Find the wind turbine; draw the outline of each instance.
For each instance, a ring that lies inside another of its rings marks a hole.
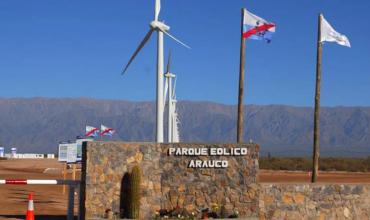
[[[160,0],[155,0],[155,7],[154,20],[150,24],[150,29],[130,59],[128,63],[125,67],[122,73],[123,74],[126,72],[129,66],[139,52],[144,46],[150,38],[153,32],[156,31],[158,35],[157,42],[157,85],[156,100],[157,98],[156,107],[156,143],[163,143],[163,122],[164,104],[163,97],[164,99],[163,86],[164,64],[163,62],[164,58],[163,49],[164,45],[163,44],[163,34],[165,34],[177,42],[185,47],[190,49],[191,48],[170,34],[168,32],[170,27],[158,20],[159,15],[161,6]]]
[[[172,110],[172,131],[171,130],[172,138],[172,143],[176,143],[180,142],[180,137],[178,125],[180,122],[178,118],[177,107],[176,109],[177,101],[175,92],[176,88],[176,83],[177,81],[175,77],[175,79],[173,89],[172,98],[172,102],[171,102],[173,106],[172,106],[171,110]]]
[[[176,75],[174,74],[170,71],[171,59],[171,53],[170,51],[169,55],[165,77],[166,77],[165,84],[164,100],[166,101],[166,97],[168,96],[168,143],[175,143],[179,142],[178,120],[176,108],[176,104],[177,102],[175,93],[176,81]],[[175,81],[173,82],[172,80],[174,77]]]

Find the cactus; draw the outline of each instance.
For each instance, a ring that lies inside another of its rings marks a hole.
[[[141,171],[139,167],[137,166],[134,166],[130,175],[130,197],[129,202],[130,200],[129,209],[129,218],[133,219],[137,219],[139,218],[140,204],[140,193],[141,175]]]

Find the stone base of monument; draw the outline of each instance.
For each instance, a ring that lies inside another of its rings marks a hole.
[[[141,184],[140,219],[152,219],[160,212],[169,213],[176,209],[180,209],[195,216],[196,218],[200,218],[204,209],[208,209],[221,217],[237,216],[243,219],[258,219],[258,203],[259,197],[258,174],[258,165],[259,147],[254,144],[190,144],[186,143],[174,144],[108,142],[86,142],[84,148],[84,158],[82,179],[85,183],[85,213],[86,219],[99,219],[104,217],[105,211],[109,209],[118,214],[123,219],[127,218],[129,206],[127,202],[129,188],[125,179],[134,166],[139,166],[142,172]]]

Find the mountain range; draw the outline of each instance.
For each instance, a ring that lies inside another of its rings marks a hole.
[[[11,147],[17,147],[19,152],[30,153],[56,153],[59,141],[74,140],[76,136],[84,135],[85,124],[98,127],[102,124],[114,128],[116,132],[112,139],[126,141],[154,141],[155,133],[155,102],[137,102],[106,100],[100,100],[88,98],[0,98],[0,143],[9,152]],[[313,121],[313,108],[278,105],[248,105],[245,109],[245,141],[259,143],[262,155],[308,156],[312,153]],[[337,156],[360,157],[370,155],[370,107],[321,107],[321,127],[320,138],[321,154],[325,156]],[[227,105],[209,102],[179,101],[178,110],[180,122],[180,139],[184,142],[236,142],[236,119],[237,109],[235,105]],[[110,140],[106,136],[103,140]]]

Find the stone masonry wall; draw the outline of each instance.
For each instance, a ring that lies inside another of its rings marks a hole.
[[[241,217],[258,217],[258,151],[259,147],[255,145],[237,144],[209,144],[205,145],[181,144],[172,146],[177,147],[182,147],[186,148],[197,147],[219,147],[223,148],[244,147],[248,149],[248,156],[231,156],[209,157],[202,156],[198,157],[168,157],[164,154],[160,163],[162,170],[162,198],[163,200],[162,207],[168,210],[175,208],[176,206],[183,207],[190,212],[192,212],[215,205],[220,208],[224,209],[225,216],[230,216],[233,212],[238,211]],[[190,159],[202,159],[200,160],[214,159],[227,160],[229,164],[227,168],[186,168]],[[162,145],[164,153],[170,145]]]
[[[106,209],[111,209],[115,212],[119,212],[122,207],[122,183],[125,173],[130,172],[133,166],[138,165],[143,173],[141,187],[142,191],[141,206],[141,219],[150,219],[156,210],[163,209],[171,210],[176,207],[184,208],[189,212],[199,213],[202,208],[210,207],[216,204],[228,214],[238,211],[242,217],[258,217],[258,210],[259,188],[257,184],[258,180],[258,162],[259,146],[252,144],[166,144],[144,143],[102,142],[87,142],[84,146],[84,157],[86,161],[83,167],[83,179],[85,183],[85,214],[86,218],[102,217]],[[206,148],[217,147],[230,149],[236,147],[247,148],[248,154],[244,156],[168,156],[168,147],[183,148]],[[188,168],[188,162],[193,159],[205,160],[214,159],[227,160],[229,164],[227,168]]]
[[[85,216],[87,219],[92,218],[99,218],[103,217],[106,210],[110,209],[114,212],[119,212],[122,207],[123,196],[124,192],[121,192],[124,175],[131,171],[135,165],[139,165],[142,171],[142,178],[141,187],[142,191],[141,208],[145,212],[148,210],[156,210],[160,208],[161,190],[160,182],[161,178],[161,171],[159,164],[161,148],[158,144],[150,143],[129,143],[101,142],[84,142],[86,143],[83,147],[83,153],[86,161],[82,171],[82,178],[85,182]],[[148,216],[143,216],[143,218],[148,219]]]
[[[151,219],[155,211],[161,209],[169,210],[178,207],[184,208],[188,211],[198,213],[202,208],[211,207],[215,204],[224,209],[226,213],[231,213],[236,210],[240,213],[240,217],[250,217],[262,219],[285,219],[289,220],[304,219],[370,219],[370,184],[307,184],[276,183],[272,184],[258,183],[258,146],[246,144],[172,144],[105,142],[87,142],[84,146],[84,159],[82,180],[85,181],[85,209],[86,219],[90,219],[102,217],[106,209],[111,209],[115,212],[120,212],[121,206],[123,178],[126,172],[130,172],[133,166],[139,165],[143,173],[141,187],[141,219]],[[219,157],[191,156],[168,156],[168,147],[183,148],[219,147],[223,148],[244,147],[248,149],[248,156],[223,156]],[[223,159],[229,162],[229,168],[187,168],[190,159]]]
[[[304,219],[311,219],[330,220],[335,219],[339,220],[344,219],[360,219],[366,220],[370,219],[370,184],[260,184],[260,200],[259,204],[260,212],[260,219],[285,219],[289,220]]]

